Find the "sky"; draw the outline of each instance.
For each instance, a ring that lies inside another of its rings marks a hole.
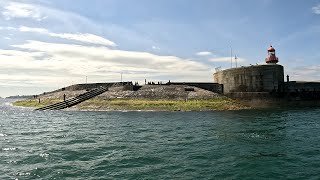
[[[213,82],[213,74],[216,68],[225,69],[236,66],[234,60],[231,66],[231,48],[233,56],[237,56],[237,66],[248,66],[252,64],[263,64],[267,54],[267,49],[271,44],[276,50],[276,54],[279,58],[279,64],[283,65],[291,80],[302,81],[320,81],[320,0],[222,0],[141,0],[137,1],[129,0],[79,0],[75,1],[57,0],[0,0],[0,96],[5,97],[13,95],[31,95],[53,90],[73,84],[84,83],[105,82],[117,82],[121,80],[121,73],[124,81],[130,81],[144,83],[145,78],[149,81],[184,81]]]

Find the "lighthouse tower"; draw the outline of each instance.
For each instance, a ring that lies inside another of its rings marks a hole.
[[[278,62],[278,56],[277,58],[275,54],[275,50],[271,45],[268,49],[268,56],[265,60],[267,64],[277,64]]]

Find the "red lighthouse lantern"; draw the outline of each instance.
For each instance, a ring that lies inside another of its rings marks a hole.
[[[279,62],[278,60],[278,56],[277,58],[275,54],[275,50],[271,45],[268,49],[268,56],[265,60],[267,64],[275,64]]]

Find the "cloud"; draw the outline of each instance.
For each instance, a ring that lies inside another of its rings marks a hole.
[[[289,75],[291,81],[320,81],[320,74],[319,76],[320,66],[318,65],[313,65],[309,66],[299,66],[291,68],[285,68],[285,73]]]
[[[4,2],[0,2],[0,17],[7,20],[11,20],[2,25],[8,25],[14,27],[0,27],[0,30],[8,31],[16,36],[9,42],[15,45],[7,44],[6,50],[0,48],[0,86],[34,88],[35,92],[40,87],[52,87],[57,88],[76,83],[84,83],[87,75],[89,82],[107,82],[120,80],[120,72],[123,72],[124,81],[139,81],[143,82],[145,78],[156,81],[161,80],[182,81],[212,81],[212,71],[211,67],[204,63],[171,55],[165,56],[147,52],[142,52],[141,49],[150,49],[154,45],[153,50],[160,49],[155,41],[151,37],[146,37],[145,33],[133,28],[129,29],[116,24],[112,24],[107,22],[99,23],[79,14],[73,12],[69,12],[49,7],[43,4],[28,4]],[[115,42],[108,39],[116,39],[122,48],[133,50],[131,51],[120,50]],[[13,95],[11,91],[6,91],[7,95]],[[16,25],[20,22],[23,22],[23,26]],[[18,94],[24,94],[26,91],[22,91]],[[35,24],[41,25],[34,28]],[[0,93],[4,92],[0,87]],[[167,47],[162,46],[163,50]],[[44,21],[40,23],[35,21]],[[5,37],[8,35],[5,31]],[[56,38],[64,39],[63,41]],[[31,3],[35,1],[28,1]]]
[[[201,56],[207,56],[212,55],[212,53],[207,51],[202,51],[204,52],[200,52],[196,53],[196,55]]]
[[[24,32],[29,32],[38,33],[51,36],[52,37],[56,37],[69,40],[73,40],[86,43],[101,45],[110,46],[115,47],[116,45],[115,43],[109,40],[99,36],[93,34],[85,33],[79,33],[75,34],[69,33],[55,33],[51,32],[46,29],[42,28],[34,28],[23,26],[22,25],[19,29],[19,31]]]
[[[314,14],[320,14],[320,4],[317,5],[313,7],[312,6],[312,10]]]
[[[0,30],[16,30],[18,29],[10,26],[7,27],[0,27]]]
[[[80,33],[76,34],[65,33],[61,34],[57,33],[49,33],[49,35],[53,37],[57,37],[65,39],[74,40],[82,42],[86,42],[87,43],[103,45],[108,46],[115,46],[117,45],[113,42],[109,40],[99,36],[91,34],[86,33],[84,34]]]
[[[156,46],[152,46],[152,49],[156,50],[160,50],[160,48]]]
[[[211,62],[231,62],[231,58],[229,57],[219,57],[217,58],[212,58],[208,60]],[[239,58],[238,56],[237,61],[238,62],[245,62],[246,60],[242,58]],[[232,57],[232,61],[235,62],[235,59],[233,58]]]
[[[133,67],[137,68],[137,70],[142,69],[148,69],[152,71],[157,70],[164,72],[174,72],[178,69],[189,71],[201,71],[208,68],[201,63],[189,60],[182,59],[174,56],[161,56],[153,54],[147,52],[127,51],[110,49],[106,47],[97,47],[76,45],[72,44],[50,43],[43,42],[37,41],[29,41],[25,44],[19,45],[12,45],[14,47],[29,51],[45,53],[47,57],[48,56],[53,57],[53,59],[60,59],[56,57],[61,57],[65,58],[65,62],[71,59],[73,63],[74,59],[78,59],[87,62],[89,61],[95,63],[107,63],[110,65],[122,65],[118,67],[111,67],[114,69],[132,68]]]
[[[42,15],[43,17],[47,17],[45,21],[41,23],[41,27],[45,28],[50,30],[52,36],[56,36],[60,38],[67,38],[78,41],[81,39],[84,43],[88,38],[91,41],[85,43],[96,44],[98,43],[92,43],[93,41],[100,42],[106,45],[116,46],[112,40],[117,40],[117,44],[121,44],[121,47],[128,49],[144,49],[149,48],[158,43],[156,43],[153,39],[146,37],[146,33],[140,31],[135,28],[128,28],[118,24],[119,23],[103,22],[99,22],[77,13],[73,11],[67,11],[63,9],[54,8],[48,1],[36,0],[29,1],[19,0],[23,2],[28,2],[27,6],[31,6],[35,8],[37,13]],[[35,24],[32,18],[23,19],[23,25],[28,26],[34,26]],[[3,7],[9,6],[10,2],[3,2],[0,0],[0,11],[4,9]],[[109,42],[96,37],[90,35],[95,35],[101,37],[108,37]],[[109,6],[106,13],[109,13],[113,10],[111,6]],[[8,23],[16,24],[17,21],[12,20]],[[76,37],[72,36],[77,33]],[[59,33],[64,32],[65,34]]]
[[[83,83],[83,77],[87,76],[95,82],[118,81],[120,71],[124,73],[125,80],[132,81],[142,81],[146,78],[156,80],[166,80],[197,81],[209,81],[211,77],[211,69],[208,65],[194,61],[180,58],[175,56],[162,56],[146,52],[117,50],[106,47],[100,47],[70,44],[41,42],[42,41],[29,41],[23,44],[12,45],[16,50],[0,50],[0,84],[14,86],[14,84],[23,85],[27,87],[32,87],[44,86],[48,87],[69,85],[75,83]]]
[[[22,32],[29,32],[38,33],[45,34],[49,34],[49,31],[47,29],[41,28],[33,28],[24,26],[20,26],[20,28],[18,30]]]
[[[43,21],[41,20],[48,18],[42,14],[37,6],[29,4],[20,3],[16,2],[11,2],[5,6],[3,11],[2,14],[6,20],[10,20],[16,18],[29,18],[33,19],[37,21]]]

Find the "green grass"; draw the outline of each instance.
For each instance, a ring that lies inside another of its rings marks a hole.
[[[118,99],[106,100],[99,98],[94,98],[86,101],[76,106],[77,109],[84,110],[146,110],[169,111],[195,111],[218,110],[231,110],[244,109],[249,108],[238,102],[225,97],[221,97],[212,99],[190,100],[186,101],[182,100],[159,100],[137,99]],[[56,103],[62,101],[59,99],[48,99],[42,99],[40,104],[37,99],[24,100],[13,103],[16,106],[31,107],[35,107],[37,108],[45,106]]]
[[[56,103],[61,101],[61,99],[45,98],[46,99],[41,99],[40,104],[38,99],[29,99],[17,101],[13,103],[14,106],[29,107],[39,108],[42,107]]]
[[[85,109],[89,108],[95,110],[152,110],[175,111],[194,111],[217,110],[225,110],[240,109],[249,108],[231,99],[226,98],[222,98],[203,100],[191,100],[187,101],[177,100],[138,100],[126,99],[116,100],[118,99],[112,100],[103,100],[96,98],[89,100],[78,105],[79,109]]]

